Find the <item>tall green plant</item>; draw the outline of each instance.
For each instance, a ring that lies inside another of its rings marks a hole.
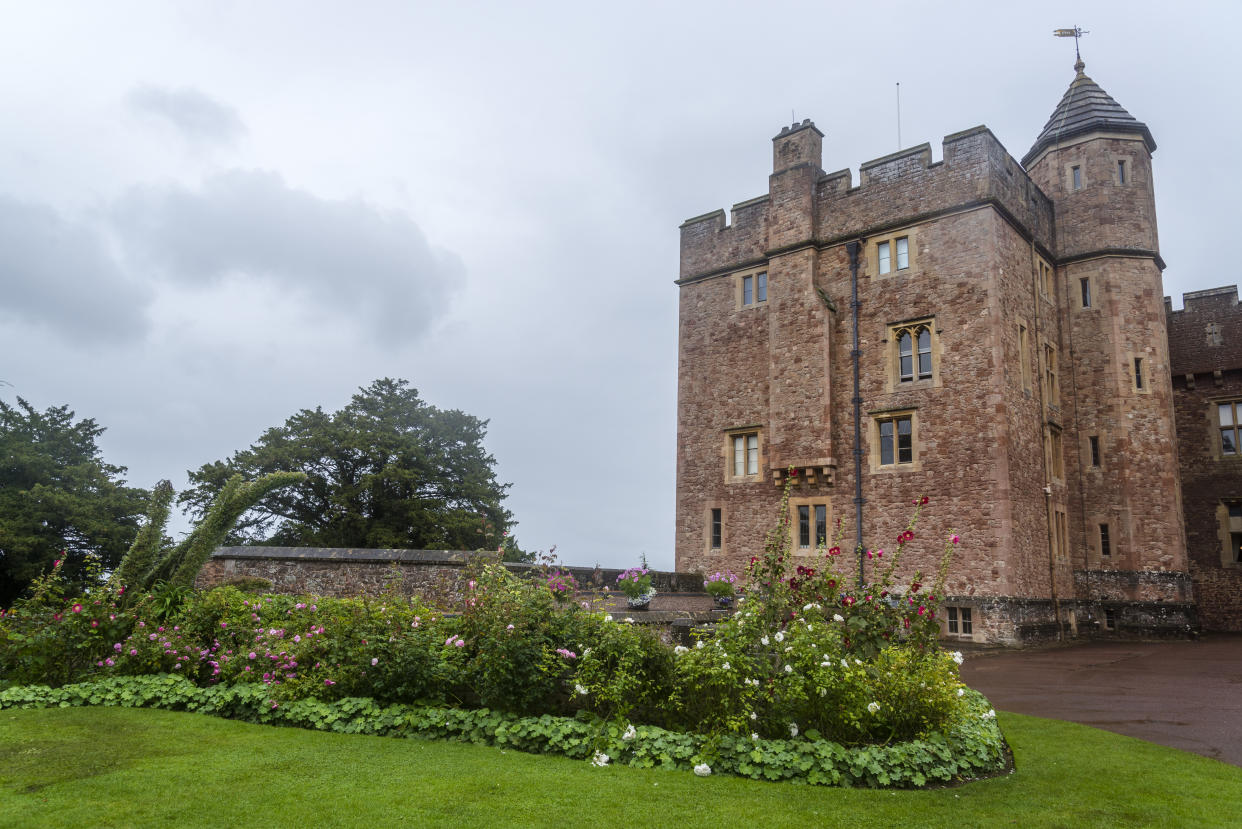
[[[127,586],[134,592],[148,590],[159,580],[175,586],[189,587],[211,554],[225,539],[243,513],[272,491],[301,482],[306,476],[299,472],[273,472],[250,482],[244,481],[240,475],[234,475],[228,480],[202,518],[183,541],[172,547],[163,547],[163,533],[173,492],[170,483],[163,481],[157,486],[150,503],[147,523],[119,566],[113,582]]]
[[[164,535],[174,491],[169,481],[163,479],[154,487],[148,506],[146,523],[139,531],[134,541],[108,582],[112,585],[137,585],[142,581],[162,554],[164,543]]]

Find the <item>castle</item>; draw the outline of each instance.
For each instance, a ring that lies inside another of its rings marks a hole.
[[[1153,134],[1090,79],[1079,60],[1074,80],[1028,153],[1017,163],[985,126],[946,136],[939,163],[926,144],[864,163],[856,186],[848,169],[828,174],[821,167],[822,134],[809,120],[784,128],[775,138],[768,194],[688,220],[681,227],[676,514],[676,570],[742,570],[761,551],[789,477],[790,550],[794,562],[824,567],[824,548],[843,535],[835,567],[845,577],[871,580],[880,559],[853,555],[856,545],[891,556],[918,498],[929,497],[897,579],[936,572],[944,539],[954,532],[963,538],[949,569],[941,623],[946,637],[986,644],[1008,644],[1081,635],[1185,635],[1203,615],[1219,627],[1237,627],[1242,494],[1235,458],[1242,457],[1242,320],[1235,290],[1197,292],[1175,313],[1163,298],[1152,175]],[[1213,324],[1223,346],[1202,357]],[[1195,603],[1199,581],[1220,606]]]

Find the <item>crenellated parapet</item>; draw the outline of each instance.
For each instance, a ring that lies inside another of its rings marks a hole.
[[[774,140],[774,167],[769,194],[733,205],[728,222],[722,209],[686,220],[681,226],[681,256],[680,281],[693,281],[762,263],[767,256],[797,244],[826,246],[989,204],[1049,255],[1053,244],[1053,204],[987,128],[982,126],[947,136],[943,141],[943,161],[932,161],[931,145],[926,143],[860,164],[858,184],[854,186],[849,168],[826,174],[819,170],[819,131],[809,122],[783,130]],[[812,172],[815,178],[803,185],[801,179]]]

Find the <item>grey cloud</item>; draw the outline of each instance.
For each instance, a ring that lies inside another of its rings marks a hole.
[[[47,326],[75,342],[120,342],[142,337],[148,326],[145,311],[152,295],[145,287],[128,280],[110,253],[102,236],[91,226],[65,218],[47,206],[28,204],[0,195],[0,316]]]
[[[462,268],[456,256],[433,250],[416,224],[402,213],[381,211],[356,200],[328,200],[290,187],[275,173],[236,170],[213,176],[196,191],[177,186],[136,188],[117,204],[112,217],[128,253],[171,280],[201,285],[234,275],[268,280],[294,294],[300,294],[325,309],[366,325],[377,340],[388,342],[410,341],[423,333],[444,308],[450,294],[462,281]]]
[[[131,90],[127,97],[127,103],[131,110],[141,115],[152,116],[166,121],[193,144],[230,144],[246,132],[245,126],[234,109],[213,99],[199,90],[187,87],[172,89],[153,86],[142,86]]]

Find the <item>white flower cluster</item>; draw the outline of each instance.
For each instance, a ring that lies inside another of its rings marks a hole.
[[[878,712],[880,708],[878,702],[873,701],[867,705],[867,709],[870,713],[874,714]]]
[[[610,761],[610,757],[606,754],[596,751],[592,759],[592,764],[598,767],[603,767],[608,765]]]
[[[961,665],[964,661],[964,657],[960,651],[951,652],[951,656],[953,660],[957,665]]]
[[[622,740],[628,742],[633,740],[636,738],[637,734],[634,724],[629,724],[622,736]]]
[[[575,684],[575,690],[576,694],[581,695],[587,695],[589,692],[587,688],[580,684]]]
[[[677,645],[674,649],[674,653],[679,656],[688,652],[690,649],[682,645]]]
[[[705,763],[701,763],[693,767],[694,774],[701,777],[705,777],[710,775],[712,771],[709,765]]]
[[[994,719],[996,716],[996,712],[992,709],[988,709],[990,710],[983,715],[983,719]]]

